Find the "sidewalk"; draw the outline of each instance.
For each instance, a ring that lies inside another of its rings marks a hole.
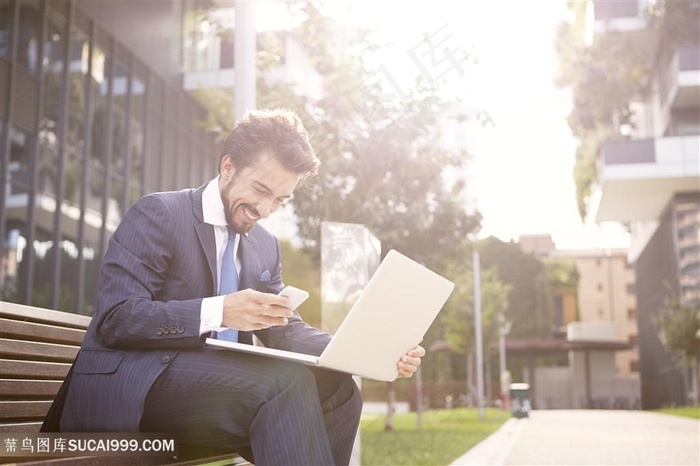
[[[700,422],[696,420],[642,411],[582,410],[544,410],[531,412],[529,418],[508,420],[499,430],[455,461],[453,465],[671,465],[700,465]]]

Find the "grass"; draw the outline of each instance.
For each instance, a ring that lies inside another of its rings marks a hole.
[[[700,408],[696,407],[681,407],[677,408],[666,408],[655,410],[653,411],[660,413],[673,415],[695,419],[700,419]]]
[[[388,465],[392,466],[405,465],[428,465],[433,466],[449,464],[498,429],[510,416],[508,412],[492,408],[485,409],[484,419],[479,420],[476,409],[461,408],[449,410],[435,410],[423,412],[422,429],[417,429],[417,413],[398,414],[394,415],[394,427],[392,432],[384,432],[385,414],[364,414],[361,421],[361,465]]]

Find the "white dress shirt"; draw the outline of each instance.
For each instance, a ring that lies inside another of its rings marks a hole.
[[[217,267],[217,277],[221,277],[221,271],[223,256],[228,240],[228,229],[219,189],[219,176],[210,181],[204,190],[202,196],[203,218],[205,223],[213,225],[215,236]],[[218,331],[223,330],[227,327],[222,327],[224,295],[203,298],[200,311],[200,335],[210,331]],[[240,273],[241,264],[237,254],[240,242],[240,235],[236,235],[234,246],[234,256],[237,272]],[[221,284],[217,283],[217,292]]]

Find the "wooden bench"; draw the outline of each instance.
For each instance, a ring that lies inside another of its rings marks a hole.
[[[38,432],[45,416],[68,371],[78,351],[88,325],[91,321],[89,317],[0,301],[0,433],[30,433]],[[240,456],[229,453],[220,453],[212,455],[211,451],[178,451],[179,457],[117,458],[113,457],[63,458],[53,460],[48,464],[135,464],[144,465],[149,464],[192,465],[213,463],[217,465],[232,464],[239,465],[248,464]],[[3,457],[0,453],[0,463],[10,461],[29,465],[33,462],[45,464],[46,460],[37,461],[37,457]]]

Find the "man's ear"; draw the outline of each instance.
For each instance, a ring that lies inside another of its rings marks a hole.
[[[228,178],[235,173],[236,168],[231,156],[226,154],[221,160],[221,175],[226,178]]]

